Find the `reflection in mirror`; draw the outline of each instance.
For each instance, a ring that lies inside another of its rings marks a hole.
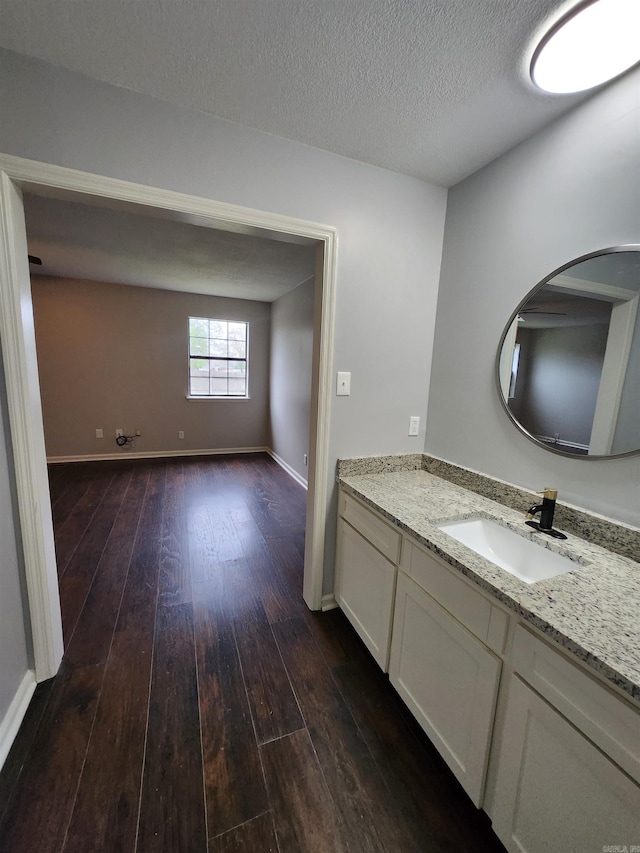
[[[510,417],[527,437],[555,452],[578,457],[617,456],[640,452],[640,264],[640,246],[624,246],[598,252],[573,261],[554,272],[529,293],[511,317],[500,343],[496,365],[497,379],[501,399]]]

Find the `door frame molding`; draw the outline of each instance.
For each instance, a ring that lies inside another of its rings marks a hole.
[[[317,315],[314,319],[314,354],[309,461],[309,478],[303,596],[310,609],[321,609],[326,524],[329,481],[329,445],[335,306],[337,235],[335,227],[186,194],[42,163],[0,153],[0,326],[19,517],[26,579],[36,678],[39,682],[55,675],[64,651],[38,376],[25,228],[21,189],[49,189],[54,195],[67,192],[162,209],[205,224],[225,223],[251,234],[250,228],[312,239],[322,246],[322,263],[318,263],[315,286]]]
[[[561,274],[546,285],[551,289],[561,293],[573,293],[612,304],[612,309],[588,450],[588,456],[607,456],[611,454],[616,431],[621,400],[634,333],[640,295],[636,291],[609,284],[589,281]]]

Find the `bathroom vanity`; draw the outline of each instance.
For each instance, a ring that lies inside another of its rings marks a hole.
[[[340,474],[336,591],[337,601],[376,660],[469,795],[491,817],[494,829],[509,851],[601,851],[605,845],[640,845],[640,564],[572,535],[561,544],[526,527],[521,513],[420,469],[367,474]],[[570,560],[573,566],[566,574],[527,584],[440,530],[441,524],[471,517],[489,519]]]

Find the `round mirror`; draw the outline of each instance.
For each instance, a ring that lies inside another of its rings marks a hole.
[[[520,431],[537,444],[553,452],[577,458],[617,457],[640,453],[640,295],[640,245],[628,245],[595,252],[577,259],[554,271],[529,293],[511,316],[500,342],[496,362],[496,379],[500,398],[508,414]]]

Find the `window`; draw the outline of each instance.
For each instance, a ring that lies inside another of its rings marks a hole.
[[[248,323],[214,319],[190,317],[189,322],[189,397],[247,397],[248,381],[247,361],[248,335]]]

